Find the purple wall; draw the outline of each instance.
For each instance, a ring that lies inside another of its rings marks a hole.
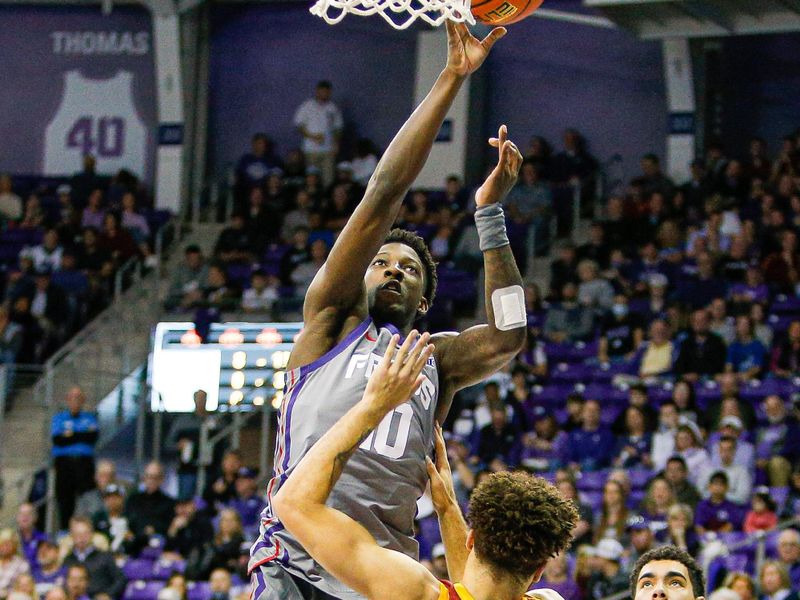
[[[412,109],[415,68],[416,36],[411,32],[395,32],[380,18],[347,18],[334,28],[309,13],[305,4],[280,4],[282,5],[216,6],[212,14],[212,31],[210,77],[210,103],[211,161],[217,171],[234,162],[249,146],[250,136],[256,131],[266,131],[275,139],[280,153],[299,145],[300,139],[292,124],[292,117],[299,104],[312,95],[317,81],[328,78],[333,84],[334,101],[341,107],[348,128],[368,137],[385,147]]]
[[[767,36],[753,36],[725,39],[723,45],[723,64],[726,74],[724,82],[725,101],[723,108],[722,138],[731,155],[746,154],[749,135],[756,134],[766,138],[772,156],[780,149],[782,137],[800,127],[800,34],[784,34]]]
[[[537,18],[530,18],[510,27],[507,35],[493,50],[490,60],[489,122],[492,129],[501,122],[507,122],[510,131],[524,145],[532,135],[543,135],[559,148],[564,127],[576,127],[589,139],[591,152],[601,161],[606,161],[616,153],[621,153],[628,177],[637,172],[639,157],[648,151],[664,156],[667,116],[660,43],[644,42],[621,30],[604,29]],[[548,2],[548,8],[565,8],[563,4]]]
[[[108,80],[123,70],[133,75],[133,106],[137,123],[128,123],[127,150],[122,139],[112,139],[120,122],[118,115],[106,116],[118,120],[107,128],[105,146],[117,160],[126,158],[126,151],[136,153],[134,162],[143,166],[135,171],[140,175],[151,177],[156,117],[154,67],[149,13],[143,8],[115,7],[111,15],[104,17],[99,8],[27,6],[0,5],[0,46],[3,50],[0,65],[0,172],[41,173],[45,161],[46,129],[55,119],[64,91],[64,73],[77,70],[86,79]],[[67,44],[66,36],[85,35],[85,44]],[[96,124],[105,115],[95,114],[90,107],[84,115]],[[92,145],[79,137],[86,132],[77,129],[75,143]],[[98,31],[105,36],[98,47]],[[110,107],[117,102],[117,98],[106,101]],[[144,154],[139,149],[144,135]],[[96,126],[90,137],[97,134]]]
[[[290,122],[295,109],[312,91],[318,79],[330,78],[334,85],[334,98],[342,108],[349,124],[384,148],[412,109],[416,36],[413,31],[395,32],[380,18],[349,17],[334,27],[309,14],[304,4],[215,7],[212,19],[210,126],[213,169],[217,171],[234,162],[247,147],[251,133],[261,129],[273,135],[282,153],[300,142]],[[655,43],[644,43],[623,32],[555,22],[533,18],[510,27],[509,34],[495,48],[486,69],[488,94],[484,129],[488,132],[502,120],[508,123],[513,136],[525,145],[532,134],[543,134],[558,145],[564,127],[577,126],[591,141],[592,150],[602,161],[621,151],[632,170],[642,152],[663,152],[666,121],[660,46]],[[548,4],[548,8],[575,7],[575,2]]]

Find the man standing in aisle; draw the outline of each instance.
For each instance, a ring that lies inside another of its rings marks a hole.
[[[333,182],[335,165],[335,159],[339,149],[339,142],[343,125],[343,120],[341,112],[337,105],[331,101],[332,89],[332,84],[328,81],[323,80],[318,83],[315,92],[315,97],[307,100],[301,104],[294,116],[294,124],[303,136],[302,148],[305,155],[307,166],[314,166],[320,169],[323,183],[326,187]]]
[[[53,416],[51,424],[52,454],[54,461],[56,479],[55,488],[59,511],[61,528],[66,529],[73,514],[77,497],[92,488],[94,484],[94,447],[99,436],[97,417],[92,413],[84,411],[85,397],[80,387],[75,386],[68,391],[65,403],[67,408]]]

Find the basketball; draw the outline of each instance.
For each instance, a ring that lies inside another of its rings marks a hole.
[[[471,10],[476,19],[485,24],[495,26],[506,25],[515,23],[531,15],[542,4],[543,0],[477,0],[477,2],[472,4]]]

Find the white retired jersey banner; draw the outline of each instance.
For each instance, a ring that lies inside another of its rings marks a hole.
[[[124,168],[150,182],[154,174],[154,154],[157,129],[153,47],[150,14],[143,8],[115,7],[110,15],[103,15],[98,7],[0,6],[0,47],[4,48],[0,69],[0,79],[5,83],[0,89],[0,140],[0,171],[22,174],[70,175],[82,169],[82,156],[89,153],[96,157],[98,172],[109,176]]]
[[[65,73],[63,92],[60,105],[45,131],[44,175],[59,175],[80,170],[83,155],[89,153],[97,157],[98,171],[106,173],[112,173],[124,168],[136,173],[143,173],[145,169],[146,129],[136,110],[133,98],[133,74],[127,71],[120,71],[112,78],[104,80],[88,79],[75,70]]]

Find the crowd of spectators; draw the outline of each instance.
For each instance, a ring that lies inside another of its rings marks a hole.
[[[169,217],[167,212],[153,210],[152,201],[141,182],[132,174],[123,170],[111,177],[96,174],[94,157],[86,155],[83,170],[67,179],[0,176],[0,364],[40,364],[72,335],[107,306],[114,292],[116,271],[133,257],[139,259],[152,266],[154,233]]]
[[[509,237],[523,272],[531,256],[552,256],[547,290],[528,279],[525,285],[528,325],[527,346],[504,371],[457,396],[446,428],[457,493],[465,505],[474,486],[489,472],[519,468],[550,478],[581,510],[571,550],[548,564],[542,584],[560,590],[566,599],[601,598],[627,589],[627,572],[639,555],[659,543],[674,543],[711,564],[710,587],[733,590],[741,600],[785,599],[800,587],[800,531],[775,529],[780,521],[800,516],[800,258],[800,134],[787,135],[775,158],[769,158],[765,141],[755,138],[741,156],[729,156],[714,143],[692,164],[689,182],[671,182],[654,154],[642,157],[641,172],[622,192],[604,199],[604,215],[591,225],[587,242],[578,246],[564,239],[570,224],[562,215],[576,191],[591,190],[596,164],[579,133],[569,129],[557,154],[545,139],[534,138],[526,152],[519,183],[505,201]],[[78,495],[61,550],[44,536],[31,547],[31,517],[20,516],[19,532],[0,533],[0,597],[31,588],[23,572],[31,570],[34,585],[54,586],[47,594],[136,600],[220,597],[236,595],[263,501],[256,488],[257,475],[232,451],[219,460],[219,472],[197,496],[196,422],[170,436],[179,456],[177,499],[163,492],[164,466],[154,462],[145,468],[139,491],[117,479],[108,460],[98,465],[93,486]],[[249,311],[276,318],[301,306],[303,295],[364,190],[380,154],[368,140],[360,140],[356,154],[324,171],[338,146],[338,131],[332,131],[324,155],[310,158],[299,149],[279,157],[267,135],[257,134],[236,169],[233,213],[209,257],[196,246],[186,246],[183,265],[174,273],[166,306],[173,310]],[[450,175],[440,191],[412,190],[396,223],[425,237],[439,265],[440,292],[427,324],[432,329],[452,325],[455,309],[474,310],[476,302],[464,290],[475,289],[482,260],[472,219],[474,197],[459,176]],[[417,524],[422,558],[438,575],[446,576],[442,548],[429,501],[420,500]],[[68,254],[58,227],[23,254],[32,269],[61,269]],[[130,252],[147,256],[146,224],[135,218],[135,197],[124,194],[118,199],[127,218],[117,230],[131,238]],[[754,532],[764,532],[768,559],[756,574]],[[97,219],[104,199],[89,190],[83,219]],[[295,120],[305,139],[317,136],[302,113]],[[735,549],[718,557],[720,543]]]

